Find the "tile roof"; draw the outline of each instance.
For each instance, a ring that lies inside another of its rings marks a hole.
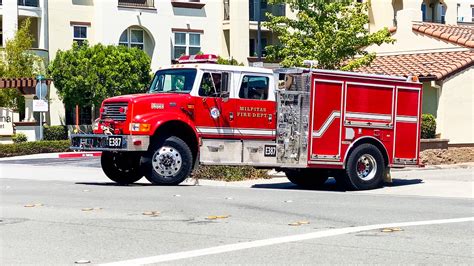
[[[465,46],[470,48],[474,48],[474,26],[468,25],[448,25],[433,23],[414,23],[412,27],[414,31],[418,32],[456,44],[458,45]]]
[[[400,76],[406,76],[415,75],[419,77],[421,81],[436,80],[441,80],[464,69],[474,65],[474,51],[455,51],[451,52],[438,52],[428,53],[408,54],[377,56],[370,66],[362,67],[354,71],[375,74],[380,74]]]

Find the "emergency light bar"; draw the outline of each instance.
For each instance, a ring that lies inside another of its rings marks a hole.
[[[189,63],[217,63],[218,56],[211,54],[199,54],[197,55],[188,55],[182,56],[178,59],[178,63],[182,64]]]

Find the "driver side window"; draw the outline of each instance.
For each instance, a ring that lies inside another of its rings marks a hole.
[[[217,97],[220,95],[221,91],[221,84],[222,74],[220,73],[215,73],[205,72],[202,77],[201,83],[199,87],[199,91],[198,92],[199,96],[210,97]]]

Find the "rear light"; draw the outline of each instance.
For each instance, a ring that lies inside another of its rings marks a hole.
[[[130,126],[130,131],[135,132],[149,132],[151,128],[151,126],[150,124],[142,123],[131,123]]]
[[[418,76],[408,76],[407,79],[408,82],[419,82],[419,80]]]

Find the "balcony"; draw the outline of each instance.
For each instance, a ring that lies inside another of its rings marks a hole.
[[[39,0],[18,0],[17,2],[19,6],[35,7],[39,7]],[[1,5],[1,0],[0,3]]]
[[[154,0],[118,0],[118,6],[121,7],[144,8],[154,8]]]

